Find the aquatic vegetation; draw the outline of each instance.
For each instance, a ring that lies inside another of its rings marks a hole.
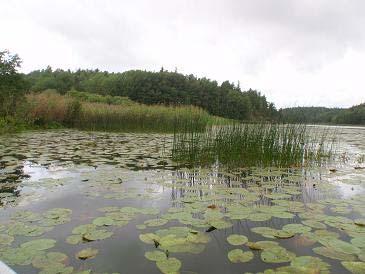
[[[249,251],[244,251],[240,249],[235,249],[228,252],[228,259],[233,263],[243,263],[248,262],[253,259],[254,255],[253,252]]]
[[[365,228],[362,224],[364,217],[364,173],[344,164],[330,166],[337,172],[330,172],[327,166],[287,167],[248,167],[229,168],[220,166],[189,168],[176,167],[162,152],[163,143],[167,155],[172,146],[172,136],[154,135],[62,131],[25,133],[10,141],[0,136],[0,169],[1,191],[0,200],[5,202],[0,205],[0,259],[10,265],[19,273],[29,272],[52,273],[72,273],[111,272],[122,268],[128,273],[137,273],[157,271],[164,273],[178,272],[185,273],[193,271],[204,272],[206,266],[196,263],[208,260],[211,267],[221,273],[242,271],[268,273],[313,273],[328,274],[332,271],[342,273],[362,273],[365,244],[364,240]]]
[[[221,165],[236,166],[275,166],[284,167],[309,165],[314,162],[320,163],[330,157],[332,150],[333,141],[328,138],[328,133],[325,131],[321,133],[313,133],[304,125],[259,124],[233,124],[235,125],[209,127],[205,132],[200,132],[193,128],[188,128],[183,132],[175,132],[172,153],[172,158],[176,161],[193,165],[210,165],[216,163]]]
[[[232,245],[242,245],[248,242],[248,238],[246,236],[242,235],[233,234],[227,237],[227,241]]]
[[[87,248],[85,249],[84,249],[80,251],[76,254],[76,258],[78,258],[82,260],[90,259],[95,257],[98,253],[98,250],[96,249],[91,248]]]
[[[156,263],[157,267],[159,268],[161,272],[166,274],[171,273],[177,273],[181,267],[181,263],[178,259],[171,257],[172,258],[167,258],[163,260],[158,260]]]

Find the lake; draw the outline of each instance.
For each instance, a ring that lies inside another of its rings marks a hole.
[[[9,265],[18,273],[253,273],[261,272],[274,273],[277,268],[285,273],[363,273],[365,259],[365,127],[335,127],[338,143],[333,162],[321,167],[299,168],[244,168],[228,169],[215,165],[209,168],[189,168],[179,166],[170,159],[173,137],[169,135],[86,132],[71,130],[37,131],[0,136],[0,259]]]

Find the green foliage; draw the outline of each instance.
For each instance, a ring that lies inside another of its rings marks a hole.
[[[4,117],[7,116],[12,115],[15,113],[17,105],[24,93],[26,86],[25,82],[22,75],[16,72],[20,66],[21,60],[17,54],[12,55],[9,51],[5,50],[0,52],[0,116]]]
[[[284,122],[291,123],[310,123],[317,124],[321,123],[328,124],[352,124],[365,125],[365,103],[346,109],[336,108],[314,107],[298,107],[282,109],[279,111],[281,118]]]
[[[277,112],[273,104],[267,102],[265,96],[254,90],[250,90],[243,92],[240,87],[226,81],[220,85],[215,81],[205,78],[198,78],[193,75],[185,75],[175,72],[169,72],[165,70],[158,72],[151,72],[138,70],[128,71],[121,73],[116,73],[102,72],[98,70],[78,70],[74,72],[61,70],[52,70],[49,66],[47,69],[30,72],[26,77],[30,84],[32,91],[42,91],[48,89],[55,89],[62,93],[72,90],[81,91],[79,92],[70,91],[68,94],[85,101],[112,104],[119,104],[119,101],[127,101],[127,97],[136,102],[146,104],[183,105],[193,105],[201,108],[213,115],[239,120],[272,120],[277,118]],[[107,96],[101,97],[96,95],[84,94],[80,92],[88,92]]]
[[[176,132],[174,136],[172,156],[175,161],[181,162],[194,165],[210,165],[216,163],[231,166],[280,166],[284,167],[308,165],[314,161],[321,162],[322,159],[330,156],[333,142],[325,143],[326,136],[327,132],[322,132],[318,134],[311,133],[307,127],[300,125],[264,124],[232,124],[234,125],[208,127],[205,132],[199,132],[193,127],[187,128],[182,132]]]

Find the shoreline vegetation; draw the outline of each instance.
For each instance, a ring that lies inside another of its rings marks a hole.
[[[293,124],[274,124],[270,123],[246,124],[237,124],[215,127],[207,127],[205,132],[197,131],[192,128],[184,132],[178,132],[174,134],[174,139],[172,153],[172,160],[192,166],[203,166],[215,164],[234,167],[243,166],[248,167],[252,166],[269,167],[298,167],[309,166],[313,164],[321,165],[330,160],[335,147],[335,142],[334,133],[327,130],[320,130],[316,132],[305,125]]]

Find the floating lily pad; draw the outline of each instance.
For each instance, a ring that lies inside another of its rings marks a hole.
[[[317,273],[328,272],[329,268],[330,270],[330,266],[328,263],[324,262],[319,258],[310,256],[302,256],[294,258],[291,262],[291,266],[298,267],[303,267],[313,271],[313,273]]]
[[[38,256],[33,259],[32,262],[33,267],[41,269],[44,268],[56,268],[55,265],[59,264],[63,264],[68,258],[66,254],[58,252],[50,252],[42,256]]]
[[[348,270],[352,273],[357,274],[361,274],[365,273],[365,262],[357,262],[349,261],[345,261],[340,263]]]
[[[328,247],[332,248],[337,251],[348,254],[358,254],[362,251],[357,247],[355,246],[350,243],[337,239],[331,239],[325,243],[329,246]]]
[[[158,235],[151,233],[147,233],[145,234],[140,234],[139,237],[142,242],[149,244],[155,244],[153,243],[159,242],[160,238]]]
[[[110,226],[114,224],[114,223],[113,219],[112,219],[108,217],[99,217],[93,220],[93,224],[99,226]]]
[[[296,234],[297,233],[303,233],[311,231],[311,227],[305,226],[301,224],[287,224],[282,227],[282,230]]]
[[[245,244],[248,240],[249,239],[245,236],[243,235],[233,234],[227,237],[227,241],[232,245],[241,245]]]
[[[344,260],[349,261],[355,260],[355,256],[337,251],[331,248],[325,247],[315,247],[317,248],[313,248],[313,250],[315,253],[332,259],[344,261]]]
[[[174,273],[178,272],[181,267],[181,263],[178,259],[171,257],[173,258],[168,258],[164,260],[160,260],[156,262],[157,267],[159,268],[162,273],[167,274]]]
[[[3,245],[12,245],[10,244],[14,241],[14,237],[11,236],[6,234],[0,234],[0,246]]]
[[[154,261],[158,261],[167,259],[166,253],[161,251],[156,250],[154,251],[149,251],[145,253],[145,257],[149,260]]]
[[[244,263],[249,261],[253,259],[254,255],[251,251],[242,252],[244,251],[240,249],[235,249],[228,252],[228,259],[233,263]]]
[[[76,258],[80,258],[78,259],[84,260],[88,259],[93,258],[98,254],[98,250],[96,249],[91,248],[88,248],[84,249],[80,251],[76,254]]]
[[[263,262],[270,263],[280,263],[289,262],[294,259],[296,255],[282,247],[278,246],[277,247],[273,247],[264,249],[261,254],[261,258]]]
[[[106,230],[92,230],[82,235],[83,239],[87,240],[88,241],[102,240],[111,237],[113,234],[113,232],[110,232]]]
[[[165,225],[168,221],[169,220],[164,219],[160,218],[162,219],[153,219],[145,221],[144,224],[150,227],[153,227]]]
[[[56,241],[52,239],[39,239],[37,240],[29,241],[22,244],[21,245],[20,247],[24,249],[28,249],[40,251],[45,250],[51,248],[55,246]]]
[[[81,243],[83,239],[82,235],[78,235],[79,234],[75,235],[71,235],[66,238],[66,241],[67,243],[75,245]]]
[[[247,242],[246,244],[250,249],[255,250],[263,250],[269,248],[275,247],[279,245],[279,243],[272,241],[259,241],[257,242]]]
[[[326,225],[320,222],[312,220],[306,220],[301,222],[303,223],[303,224],[310,227],[317,229],[326,229]]]

